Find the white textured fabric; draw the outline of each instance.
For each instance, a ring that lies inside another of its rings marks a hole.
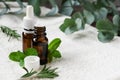
[[[46,17],[36,18],[37,21],[38,19],[37,25],[45,25],[47,29],[47,36],[49,39],[49,41],[57,37],[61,38],[62,42],[61,46],[59,48],[62,54],[62,58],[60,60],[54,61],[50,64],[47,64],[53,67],[58,67],[59,69],[58,68],[59,77],[58,77],[53,80],[120,80],[120,38],[116,37],[115,36],[114,40],[109,43],[102,43],[98,41],[97,36],[97,30],[94,28],[88,25],[87,24],[85,30],[81,31],[79,31],[71,35],[66,35],[62,32],[60,31],[59,27],[67,16],[57,16],[55,17]],[[21,78],[19,77],[25,73],[24,70],[19,67],[18,63],[10,61],[8,57],[9,53],[13,51],[22,50],[22,39],[19,40],[13,39],[9,41],[8,42],[8,37],[0,31],[0,80],[17,80]],[[22,26],[22,19],[23,17],[12,15],[5,15],[0,17],[0,25],[5,25],[11,27],[11,28],[17,30],[20,35],[23,29]],[[44,14],[48,11],[50,11],[45,8],[42,8],[42,14]]]

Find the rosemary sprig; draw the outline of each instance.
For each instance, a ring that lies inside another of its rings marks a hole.
[[[20,34],[17,33],[16,30],[12,30],[12,29],[6,26],[0,26],[1,31],[4,33],[8,36],[9,36],[8,42],[11,38],[19,39],[21,37]]]
[[[44,67],[37,75],[38,78],[54,78],[60,76],[54,71],[58,68],[51,69],[51,67],[48,67],[47,69],[46,64]]]
[[[38,72],[34,71],[33,72],[33,68],[30,72],[26,69],[28,68],[23,67],[23,68],[27,73],[22,76],[22,78],[30,77],[31,76],[35,74],[36,73]]]
[[[57,68],[51,69],[51,67],[46,67],[46,64],[43,69],[39,72],[37,72],[32,70],[29,72],[24,66],[23,68],[26,72],[27,73],[22,76],[22,78],[32,77],[30,76],[34,75],[33,79],[34,78],[54,78],[60,76],[56,73],[58,72],[55,72]]]

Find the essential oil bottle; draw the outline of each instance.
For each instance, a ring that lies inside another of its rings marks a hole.
[[[33,40],[33,48],[34,48],[38,51],[38,55],[40,58],[40,65],[43,65],[47,63],[48,47],[48,37],[47,39],[46,34],[45,30],[46,32],[46,27],[36,27],[35,25],[34,30],[35,30]]]
[[[23,51],[24,51],[28,48],[32,48],[32,44],[33,34],[33,30],[29,29],[28,31],[28,29],[24,29],[24,32],[22,34],[23,40],[22,38],[23,42]]]
[[[26,8],[26,15],[23,19],[24,31],[22,34],[23,44],[23,51],[24,51],[28,48],[32,48],[32,40],[34,31],[33,31],[35,23],[36,22],[34,18],[33,7],[30,5],[29,4]]]

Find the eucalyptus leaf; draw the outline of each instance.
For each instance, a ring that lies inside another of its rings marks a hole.
[[[10,9],[9,5],[4,1],[6,0],[2,0],[2,1],[5,6],[6,7],[2,9],[0,13],[0,16],[8,12],[9,9],[10,11]]]
[[[102,7],[99,11],[99,12],[101,19],[105,19],[107,17],[108,11],[106,8]]]
[[[104,30],[111,31],[115,33],[117,33],[117,28],[113,23],[106,19],[102,20],[99,20],[96,24],[96,28],[99,30]]]
[[[66,15],[70,16],[72,14],[73,10],[72,4],[70,0],[66,0],[62,6],[61,11],[60,9],[60,13]]]
[[[113,20],[113,24],[117,26],[119,26],[120,24],[120,16],[118,15],[114,15]]]
[[[114,36],[114,33],[113,32],[105,31],[101,31],[103,32],[99,31],[98,36],[99,41],[100,41],[104,43],[109,42],[112,40],[113,40]]]
[[[67,28],[68,30],[68,27],[75,27],[76,25],[75,21],[76,20],[67,18],[63,21],[65,22],[60,26],[61,31],[65,32]]]
[[[40,5],[40,0],[28,0],[28,4],[33,6],[35,15],[39,17],[41,12]]]
[[[47,16],[52,16],[58,13],[59,9],[55,1],[56,0],[49,0],[49,2],[50,2],[52,6],[52,10],[49,12],[48,12]]]
[[[78,30],[83,30],[84,28],[85,27],[81,24],[83,24],[81,19],[79,18],[78,17],[75,21],[76,25]]]
[[[108,2],[110,6],[113,11],[111,11],[115,14],[119,14],[116,7],[112,1],[108,1]]]
[[[94,14],[96,21],[103,19],[105,19],[107,17],[108,11],[106,8],[103,7],[94,11]]]
[[[86,19],[86,23],[91,24],[93,23],[95,19],[92,13],[86,10],[84,10],[83,13]]]

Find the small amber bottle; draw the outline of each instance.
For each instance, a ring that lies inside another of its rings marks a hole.
[[[33,30],[31,29],[24,29],[24,33],[23,31],[22,36],[23,40],[22,38],[23,42],[23,52],[28,48],[32,48],[32,44],[33,34]]]
[[[40,64],[43,65],[47,63],[48,47],[48,38],[46,36],[46,31],[45,33],[46,29],[45,27],[34,27],[35,30],[33,40],[33,48],[34,48],[38,51],[38,55],[40,58]]]

